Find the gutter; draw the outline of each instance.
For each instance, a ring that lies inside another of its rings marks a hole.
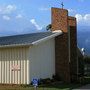
[[[0,48],[4,48],[15,47],[22,47],[26,46],[24,47],[34,46],[31,44],[14,44],[10,45],[1,45]]]
[[[38,45],[40,43],[52,38],[62,34],[62,31],[61,30],[58,30],[51,32],[54,33],[54,34],[41,39],[36,41],[31,44],[35,45]]]

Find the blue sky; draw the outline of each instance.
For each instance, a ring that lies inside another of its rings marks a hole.
[[[51,19],[51,13],[50,8],[53,7],[61,7],[61,2],[65,3],[64,4],[64,8],[68,9],[69,13],[69,15],[75,16],[77,18],[78,26],[90,26],[90,9],[89,4],[90,6],[90,0],[0,0],[0,33],[1,31],[0,36],[7,35],[18,34],[25,33],[36,32],[41,31],[41,29],[50,23]]]

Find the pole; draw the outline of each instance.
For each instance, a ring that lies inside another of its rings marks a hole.
[[[37,90],[37,86],[34,86],[34,89]]]

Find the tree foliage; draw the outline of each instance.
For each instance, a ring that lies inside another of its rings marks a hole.
[[[49,31],[50,30],[51,32],[52,25],[50,24],[46,26],[46,30]]]
[[[90,64],[90,56],[86,56],[84,59],[84,62]]]

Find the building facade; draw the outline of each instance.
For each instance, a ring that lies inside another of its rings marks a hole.
[[[53,75],[55,75],[55,37],[63,33],[61,32],[44,32],[42,33],[37,33],[22,35],[11,36],[3,37],[0,38],[0,83],[3,84],[30,84],[32,80],[32,79],[36,78],[38,79],[42,78],[43,79],[48,78],[52,78]],[[24,40],[25,37],[25,42]],[[18,41],[17,39],[18,37]]]
[[[37,33],[22,35],[10,36],[4,37],[0,37],[0,83],[5,84],[30,84],[33,78],[38,78],[38,79],[42,78],[43,79],[48,78],[52,78],[53,75],[58,75],[61,79],[62,80],[66,82],[70,82],[77,81],[78,75],[77,77],[78,72],[78,68],[77,49],[77,31],[76,18],[74,17],[68,16],[68,11],[65,9],[56,8],[52,8],[51,11],[52,11],[51,22],[52,27],[50,32]]]

